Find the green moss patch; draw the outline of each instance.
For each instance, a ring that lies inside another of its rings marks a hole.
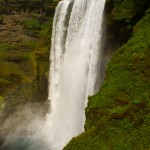
[[[41,28],[39,27],[41,27],[39,22],[35,19],[28,19],[23,21],[23,25],[27,28],[34,30],[37,30]]]

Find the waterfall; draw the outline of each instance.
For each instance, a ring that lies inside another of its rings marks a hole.
[[[100,75],[101,53],[101,43],[103,14],[104,4],[105,6],[105,0],[61,0],[56,9],[53,25],[52,42],[50,57],[50,64],[49,87],[49,97],[51,108],[50,107],[51,112],[47,116],[47,125],[49,129],[47,132],[51,145],[50,149],[55,150],[61,150],[68,143],[70,139],[78,135],[84,131],[85,117],[85,108],[87,104],[87,100],[88,96],[93,94],[98,91],[100,83]]]

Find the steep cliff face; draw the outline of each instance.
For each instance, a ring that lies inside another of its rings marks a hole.
[[[0,0],[0,9],[1,7],[0,13],[10,14],[11,13],[24,11],[33,12],[39,13],[42,12],[46,14],[49,14],[54,11],[56,4],[59,0]]]
[[[18,126],[26,127],[26,133],[28,129],[26,125],[32,124],[33,120],[38,117],[39,118],[47,113],[49,104],[47,103],[48,91],[48,83],[49,59],[50,44],[51,36],[52,22],[55,9],[56,3],[50,0],[12,0],[0,0],[0,125],[0,149],[6,138],[9,132],[16,131]],[[25,134],[24,129],[21,135]],[[8,147],[3,149],[9,149]]]
[[[110,51],[110,49],[115,49],[119,48],[122,44],[126,43],[131,36],[132,38],[133,33],[134,32],[132,32],[135,25],[144,15],[149,6],[149,2],[150,1],[146,0],[144,2],[140,0],[106,0],[105,11],[105,18],[106,22],[105,25],[107,29],[107,43],[109,43],[105,46],[108,47],[108,51]]]
[[[48,82],[47,80],[49,68],[49,54],[51,34],[52,22],[56,4],[55,2],[47,0],[44,1],[40,0],[29,1],[17,0],[13,1],[9,0],[6,1],[2,0],[0,2],[0,109],[9,113],[14,110],[16,106],[27,103],[32,102],[44,102],[47,98],[47,92]]]
[[[149,30],[150,32],[150,1],[130,0],[109,0],[106,2],[107,34],[107,41],[110,46],[106,45],[107,51],[117,49],[113,55],[107,67],[106,73],[106,77],[102,86],[99,91],[96,95],[89,98],[89,102],[88,106],[86,110],[86,116],[87,118],[85,127],[87,131],[78,137],[73,139],[65,149],[96,150],[105,150],[109,149],[116,150],[131,150],[135,149],[142,150],[148,150],[150,146],[150,85],[150,35]]]

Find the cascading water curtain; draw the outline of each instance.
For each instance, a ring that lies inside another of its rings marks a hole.
[[[55,150],[61,150],[68,143],[70,139],[78,135],[84,131],[85,117],[85,108],[87,104],[87,97],[95,93],[99,89],[100,81],[100,74],[101,52],[101,43],[103,14],[105,0],[64,0],[59,2],[58,6],[57,6],[54,18],[52,38],[52,44],[50,58],[50,65],[49,88],[49,98],[51,106],[51,113],[47,117],[48,135],[51,145],[50,149]]]

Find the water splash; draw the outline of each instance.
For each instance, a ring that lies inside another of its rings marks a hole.
[[[51,65],[50,64],[49,91],[49,98],[51,105],[51,114],[48,115],[46,123],[48,128],[48,138],[50,141],[51,145],[50,149],[57,150],[61,150],[68,142],[73,137],[78,135],[84,131],[85,116],[85,112],[84,110],[87,104],[87,97],[95,93],[99,89],[100,81],[100,75],[101,53],[101,43],[103,14],[104,4],[105,6],[105,0],[62,0],[57,6],[55,15],[54,19],[52,39],[52,43],[50,59]]]

